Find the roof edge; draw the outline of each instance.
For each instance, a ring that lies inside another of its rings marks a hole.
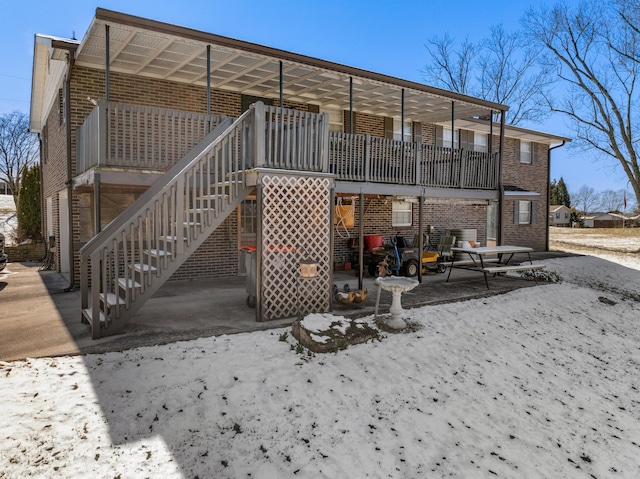
[[[505,105],[415,82],[338,63],[249,42],[163,22],[140,17],[97,7],[95,19],[107,22],[112,22],[145,29],[161,33],[170,34],[193,40],[246,51],[253,53],[304,64],[310,66],[335,71],[343,74],[394,85],[403,88],[411,89],[434,95],[472,104],[497,111],[506,111],[510,108]]]

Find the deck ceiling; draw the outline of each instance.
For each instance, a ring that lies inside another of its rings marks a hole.
[[[451,105],[455,102],[455,118],[462,118],[486,115],[491,107],[496,111],[507,107],[415,83],[267,47],[109,11],[99,9],[77,53],[76,64],[92,68],[105,69],[105,25],[109,25],[110,59],[110,71],[171,81],[207,86],[207,45],[211,46],[211,88],[276,99],[280,93],[280,61],[283,61],[283,95],[285,100],[316,104],[324,108],[348,110],[350,101],[349,77],[353,78],[353,107],[356,112],[400,118],[401,112],[401,91],[405,90],[405,119],[430,123],[451,120]]]

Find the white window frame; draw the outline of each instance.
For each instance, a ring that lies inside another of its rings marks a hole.
[[[518,200],[518,224],[521,225],[531,224],[532,212],[532,202],[527,200]]]
[[[403,140],[402,136],[401,121],[400,119],[393,118],[393,139],[396,140],[401,141]],[[405,121],[404,128],[404,141],[411,141],[411,121]]]
[[[459,142],[459,130],[452,130],[451,128],[443,127],[442,132],[442,143],[443,147],[452,148],[458,148]],[[454,141],[452,146],[452,132]]]
[[[488,135],[474,132],[473,138],[474,142],[474,151],[477,152],[488,153]]]
[[[405,227],[412,226],[412,204],[408,202],[400,201],[392,201],[392,227]]]
[[[532,164],[532,158],[533,146],[532,142],[528,141],[521,140],[520,143],[520,158],[519,156],[520,163],[527,164]]]
[[[321,113],[325,112],[328,113],[329,119],[329,130],[337,132],[343,132],[343,110],[339,109],[331,108],[321,108],[320,111]]]

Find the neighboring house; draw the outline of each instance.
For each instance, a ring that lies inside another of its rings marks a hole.
[[[593,228],[622,228],[627,218],[623,215],[615,213],[596,212],[582,217],[584,225],[584,227]]]
[[[478,243],[523,245],[546,250],[550,147],[570,140],[557,136],[479,119],[506,112],[507,106],[384,75],[247,42],[98,8],[86,35],[81,41],[35,35],[30,129],[41,136],[44,208],[48,235],[57,238],[56,264],[81,290],[84,319],[92,324],[94,337],[117,332],[165,280],[248,275],[256,290],[256,319],[260,321],[331,309],[332,264],[352,255],[352,238],[400,233],[409,239],[430,225],[436,238],[451,229],[475,230]],[[305,258],[318,264],[318,277],[301,281],[298,267]],[[352,205],[354,222],[333,224],[334,207]],[[256,253],[241,253],[240,246],[257,244]]]
[[[571,226],[571,209],[564,205],[549,205],[549,226],[563,227],[567,227]]]

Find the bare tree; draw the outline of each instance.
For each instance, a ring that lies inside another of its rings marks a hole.
[[[584,185],[577,191],[571,193],[571,199],[577,210],[585,215],[594,211],[594,208],[600,203],[600,199],[594,188]]]
[[[489,36],[475,45],[466,39],[456,48],[455,39],[448,35],[433,37],[426,46],[432,61],[424,67],[423,74],[426,81],[437,86],[461,93],[470,95],[510,106],[506,119],[508,123],[516,125],[525,121],[539,122],[548,116],[549,110],[544,99],[549,93],[552,77],[546,66],[536,62],[541,47],[533,48],[527,37],[519,31],[507,32],[501,25],[491,27]]]
[[[606,190],[600,193],[600,198],[599,209],[606,212],[619,212],[623,210],[624,204],[624,190],[615,191],[617,190]]]
[[[623,2],[619,0],[587,0],[571,8],[561,2],[550,9],[530,7],[523,20],[523,25],[537,43],[545,47],[547,55],[542,57],[546,66],[555,68],[558,76],[566,88],[566,94],[557,100],[548,97],[549,105],[553,111],[566,115],[572,123],[576,138],[574,144],[589,153],[621,166],[629,180],[637,200],[640,196],[640,170],[638,162],[638,135],[640,126],[639,93],[637,82],[640,69],[640,32],[637,21],[640,17],[640,8],[636,2]]]
[[[13,195],[16,206],[18,205],[18,194],[20,189],[21,177],[24,170],[25,166],[30,166],[36,162],[38,158],[38,140],[36,135],[29,133],[29,122],[27,114],[17,111],[0,115],[0,180],[8,184]]]

